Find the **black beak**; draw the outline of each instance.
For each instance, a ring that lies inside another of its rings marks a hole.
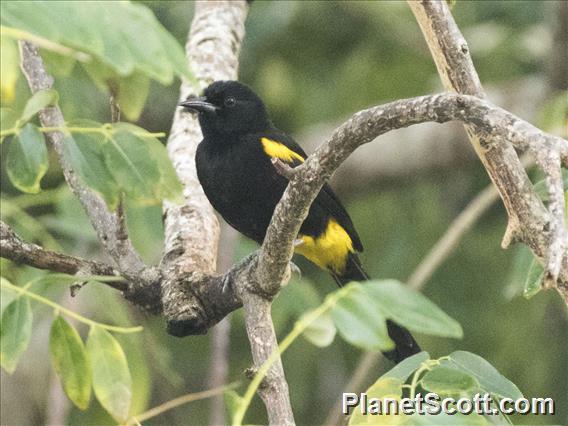
[[[190,110],[194,112],[216,112],[218,109],[218,107],[206,101],[206,97],[191,97],[184,101],[178,105]]]

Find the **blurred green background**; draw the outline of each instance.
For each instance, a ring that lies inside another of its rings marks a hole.
[[[240,79],[254,88],[267,102],[274,122],[311,149],[351,114],[370,105],[441,91],[434,63],[412,14],[404,2],[378,2],[256,1],[252,5],[241,55]],[[516,417],[515,424],[568,424],[568,319],[566,307],[554,291],[542,292],[529,301],[520,296],[531,258],[528,251],[518,246],[504,251],[499,247],[506,225],[506,212],[498,202],[480,220],[424,287],[423,292],[463,326],[465,335],[462,341],[418,336],[419,343],[435,358],[460,349],[480,354],[520,388],[526,397],[554,397],[558,414],[553,417]],[[399,173],[384,174],[365,163],[350,162],[350,174],[336,184],[366,247],[361,259],[373,277],[406,280],[455,217],[477,193],[490,183],[482,166],[472,154],[464,133],[456,126],[442,138],[437,125],[400,132]],[[452,11],[470,46],[474,61],[490,99],[549,131],[566,136],[566,110],[558,106],[566,102],[568,79],[566,71],[566,33],[558,23],[568,17],[561,1],[457,2]],[[144,334],[118,337],[123,344],[134,376],[135,413],[185,393],[207,389],[210,373],[211,335],[179,339],[166,335],[163,322],[129,307],[116,292],[101,286],[87,286],[72,300],[61,286],[45,287],[44,294],[97,320],[144,325]],[[91,258],[104,258],[83,212],[64,185],[54,160],[50,170],[41,185],[46,191],[37,196],[19,194],[2,173],[2,215],[22,236],[51,248]],[[2,425],[45,424],[63,414],[71,424],[107,424],[112,422],[95,403],[86,413],[68,407],[47,360],[47,338],[52,312],[37,307],[33,341],[13,377],[2,372]],[[303,425],[320,424],[339,398],[362,353],[339,339],[321,350],[300,338],[283,357],[296,418]],[[274,321],[280,338],[312,301],[335,289],[333,280],[299,258],[305,282],[289,284],[274,303]],[[110,121],[108,95],[98,90],[79,66],[69,75],[54,75],[65,117]],[[129,207],[127,213],[131,237],[147,262],[156,263],[161,255],[163,234],[160,207]],[[138,124],[148,130],[168,132],[178,96],[178,82],[166,88],[153,82],[146,106]],[[183,45],[194,8],[190,2],[147,2],[147,6]],[[241,311],[231,315],[229,381],[244,380],[243,371],[252,364]],[[211,416],[210,401],[200,401],[170,411],[147,424],[206,424]],[[435,144],[418,160],[432,166],[412,169],[413,146],[428,137],[443,145],[446,137],[456,141],[450,156],[441,161]],[[19,285],[40,272],[2,260],[3,274]],[[263,405],[256,399],[246,419],[251,425],[266,422]],[[25,82],[20,78],[12,108],[21,108],[30,94]],[[253,244],[240,238],[232,255],[235,260],[255,249]],[[381,151],[381,140],[366,151],[378,161],[389,153]],[[368,385],[389,367],[382,363],[366,379]]]

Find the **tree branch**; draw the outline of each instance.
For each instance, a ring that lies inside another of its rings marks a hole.
[[[80,258],[63,254],[42,248],[38,245],[24,241],[4,222],[0,220],[0,247],[1,257],[11,260],[17,263],[22,263],[39,269],[43,269],[73,275],[80,272],[93,275],[114,276],[120,276],[119,272],[109,265],[103,263]],[[127,284],[125,280],[122,282],[108,282],[104,283],[123,292],[127,289]]]
[[[165,253],[161,263],[165,276],[162,287],[164,313],[169,319],[169,331],[183,336],[187,330],[195,327],[191,320],[191,316],[202,314],[204,296],[200,293],[206,286],[210,292],[212,286],[208,279],[215,271],[219,230],[218,221],[198,181],[194,161],[196,148],[202,137],[197,120],[189,113],[177,109],[168,141],[168,151],[178,175],[184,186],[184,202],[182,206],[165,203],[165,232],[166,236]],[[243,1],[220,1],[216,2],[196,2],[195,13],[186,47],[187,56],[193,72],[203,87],[215,80],[237,79],[238,56],[245,30],[244,24],[249,6]],[[250,291],[255,287],[248,284],[248,280],[235,280],[234,285],[237,290],[238,300],[232,295],[225,299],[231,301],[228,308],[237,308],[242,300],[245,310],[245,320],[255,367],[259,368],[278,346],[270,314],[271,299],[262,298]],[[266,385],[258,391],[266,406],[270,424],[294,424],[287,385],[281,362],[277,360],[266,377]],[[198,94],[196,89],[185,83],[181,87],[180,100],[185,100],[188,96]],[[215,289],[222,292],[214,300],[219,300],[226,282],[217,280]],[[193,283],[185,283],[178,278],[191,274]],[[217,312],[218,306],[210,307]],[[203,327],[206,331],[210,322]]]
[[[545,266],[546,283],[550,286],[556,286],[568,304],[568,257],[566,251],[568,236],[564,219],[564,193],[560,170],[560,164],[568,165],[568,152],[563,144],[550,138],[544,141],[539,133],[527,133],[526,138],[515,146],[524,150],[529,149],[535,157],[538,165],[545,174],[550,196],[549,210],[545,207],[532,188],[532,185],[512,146],[507,143],[508,137],[496,138],[481,129],[468,125],[466,129],[471,142],[500,194],[509,216],[509,222],[502,244],[504,249],[514,242],[524,242],[542,262]],[[451,14],[445,1],[407,1],[422,30],[436,64],[439,74],[446,89],[483,98],[485,96],[469,53],[469,49]],[[510,124],[506,120],[503,124]]]
[[[195,151],[202,137],[197,119],[180,108],[176,108],[167,146],[169,154],[177,174],[184,186],[184,203],[180,205],[164,202],[165,230],[165,251],[160,265],[166,276],[163,285],[163,302],[165,315],[176,323],[175,328],[184,328],[186,318],[192,317],[194,313],[191,307],[196,305],[195,301],[187,302],[187,290],[179,277],[187,278],[187,274],[192,274],[195,281],[206,278],[215,273],[219,230],[219,224],[212,208],[203,192],[198,180],[195,167]],[[188,60],[193,73],[203,87],[215,79],[235,79],[237,74],[238,55],[244,32],[244,25],[248,7],[244,1],[196,2],[194,16],[186,46]],[[180,102],[191,95],[197,95],[200,89],[192,86],[187,82],[183,82],[180,91]],[[194,296],[189,295],[190,299],[201,299],[197,289]],[[189,323],[187,327],[191,328],[196,326]],[[207,331],[207,325],[201,332]]]
[[[128,279],[129,285],[128,291],[135,292],[158,281],[159,275],[157,270],[146,267],[134,249],[130,240],[121,233],[120,220],[116,213],[112,213],[107,207],[103,199],[84,185],[76,175],[67,156],[64,144],[65,135],[61,132],[55,131],[46,134],[48,140],[56,153],[66,181],[74,194],[78,198],[98,235],[100,242],[116,263],[122,276]],[[32,93],[53,87],[53,78],[47,73],[43,61],[34,45],[28,42],[20,41],[21,67]],[[39,116],[42,127],[64,127],[65,123],[62,113],[58,105],[47,107],[40,111]]]

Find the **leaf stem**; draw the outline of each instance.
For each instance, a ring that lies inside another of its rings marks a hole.
[[[100,133],[108,137],[110,137],[116,130],[111,127],[104,126],[98,127],[73,127],[62,126],[60,127],[38,127],[38,130],[43,133],[58,132],[81,133]],[[158,138],[165,137],[165,132],[149,132],[145,131],[143,132],[130,132],[133,134],[140,137],[153,137]],[[19,132],[19,127],[13,127],[13,128],[0,131],[0,137],[4,137],[20,133]]]
[[[419,379],[423,372],[427,371],[431,369],[431,361],[433,360],[426,360],[426,361],[422,363],[420,367],[416,370],[413,376],[413,378],[410,385],[410,399],[415,399],[416,389],[419,382]]]
[[[28,290],[24,286],[24,288],[16,286],[4,280],[3,279],[1,286],[22,295],[46,305],[49,306],[55,310],[58,310],[65,315],[75,319],[78,321],[91,326],[98,326],[109,331],[125,334],[139,332],[143,330],[143,327],[139,326],[135,327],[121,327],[104,324],[87,318],[68,309],[50,300]]]
[[[187,394],[171,400],[164,403],[138,415],[132,417],[125,422],[125,426],[134,425],[138,425],[142,422],[148,420],[176,407],[187,403],[212,397],[223,393],[229,390],[235,389],[241,384],[238,382],[234,382],[224,386],[211,389],[204,391]]]

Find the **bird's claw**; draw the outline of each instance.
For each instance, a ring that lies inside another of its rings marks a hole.
[[[302,276],[302,273],[300,269],[296,264],[291,261],[289,262],[292,275],[297,275],[298,280],[301,280]]]
[[[229,274],[226,274],[222,279],[223,286],[222,287],[222,293],[224,294],[228,293],[232,286],[232,279]]]

